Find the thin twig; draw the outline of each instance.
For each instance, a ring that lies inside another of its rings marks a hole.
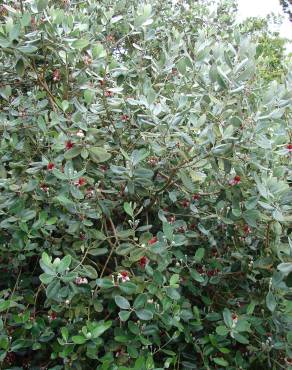
[[[19,281],[22,270],[21,268],[20,270],[17,277],[16,282],[12,291],[11,295],[9,299],[11,301],[17,288]],[[5,325],[7,321],[9,309],[10,309],[10,304],[6,311],[5,317],[4,324]]]

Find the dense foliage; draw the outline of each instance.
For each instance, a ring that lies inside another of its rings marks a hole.
[[[166,2],[153,0],[147,4],[134,0],[88,0],[84,1],[31,0],[18,2],[6,1],[0,8],[0,128],[1,132],[0,155],[0,361],[3,369],[95,369],[99,370],[184,369],[292,369],[292,255],[291,224],[292,195],[291,186],[292,132],[291,127],[292,75],[286,67],[277,82],[262,79],[261,32],[253,35],[234,23],[228,3],[215,10],[203,1]]]

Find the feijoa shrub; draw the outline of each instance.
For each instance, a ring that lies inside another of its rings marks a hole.
[[[0,170],[0,360],[3,369],[121,369],[288,369],[291,363],[292,324],[291,309],[292,264],[291,221],[292,196],[291,185],[292,136],[291,125],[291,73],[283,74],[279,82],[265,82],[257,72],[261,56],[256,37],[248,36],[233,20],[226,2],[216,11],[205,2],[181,1],[174,4],[170,1],[103,0],[69,1],[32,0],[16,2],[3,1],[0,10],[0,105],[1,155]]]

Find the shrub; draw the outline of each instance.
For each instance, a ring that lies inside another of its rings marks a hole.
[[[16,6],[14,2],[6,2],[1,7],[0,45],[1,57],[1,142],[0,285],[0,358],[4,369],[157,369],[235,369],[288,368],[292,362],[291,277],[292,266],[291,249],[291,152],[291,74],[282,78],[283,82],[265,82],[258,74],[257,44],[241,32],[226,11],[219,13],[200,2],[154,2],[142,5],[136,0],[76,1],[31,0]]]

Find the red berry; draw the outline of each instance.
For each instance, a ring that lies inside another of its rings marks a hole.
[[[124,121],[129,121],[129,116],[125,114],[124,113],[121,117],[121,120]]]
[[[190,203],[188,200],[183,200],[182,203],[181,202],[183,208],[188,208]]]
[[[168,222],[172,224],[176,221],[176,219],[175,215],[173,215],[168,218]]]
[[[66,141],[65,146],[68,151],[70,149],[73,148],[74,144],[69,140],[70,141]]]
[[[182,233],[184,233],[186,231],[184,227],[182,226],[178,228],[177,231],[177,232]]]
[[[250,227],[247,225],[245,225],[243,229],[243,230],[245,234],[249,234],[251,231]]]
[[[45,184],[41,184],[40,187],[44,192],[48,192],[49,191],[49,187]]]
[[[82,186],[86,184],[86,180],[82,177],[81,176],[78,180],[77,186]]]
[[[108,170],[108,166],[106,165],[100,165],[100,170],[104,172]]]
[[[49,170],[53,170],[55,166],[55,164],[51,162],[49,162],[47,166],[48,171]]]
[[[292,144],[288,144],[286,148],[287,148],[289,152],[292,151]]]
[[[159,239],[155,236],[151,238],[148,243],[151,245],[155,244],[158,240]]]
[[[112,91],[107,90],[106,92],[105,90],[105,96],[108,97],[112,97],[113,95]]]
[[[61,75],[60,70],[57,69],[53,71],[53,81],[56,82],[61,80]]]
[[[145,268],[146,264],[147,266],[148,260],[146,256],[144,256],[140,258],[139,263],[139,264],[141,268]]]
[[[52,312],[49,316],[50,319],[53,320],[57,319],[57,314],[54,312]]]
[[[192,199],[195,201],[197,201],[202,197],[198,194],[194,194],[192,197]]]
[[[107,41],[112,42],[114,41],[114,37],[111,35],[109,35],[106,37]]]
[[[239,175],[236,175],[233,179],[229,181],[229,183],[231,186],[238,185],[240,183],[241,179]]]
[[[85,240],[86,238],[86,234],[85,233],[81,233],[79,234],[80,240]]]

